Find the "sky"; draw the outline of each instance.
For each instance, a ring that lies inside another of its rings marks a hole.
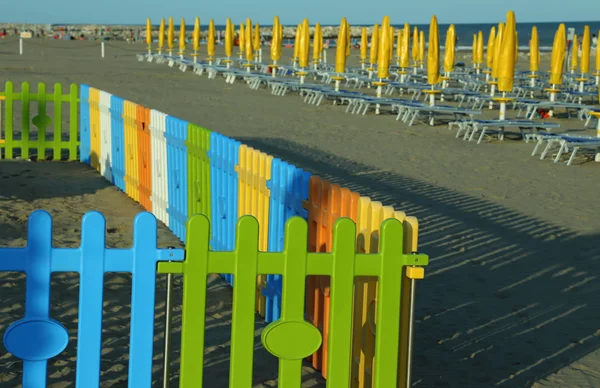
[[[194,17],[200,17],[201,21],[213,18],[217,25],[224,24],[227,16],[235,23],[249,18],[262,24],[272,24],[273,16],[278,15],[282,24],[296,24],[306,17],[312,23],[337,24],[344,15],[352,25],[379,23],[384,15],[389,15],[393,25],[408,22],[412,24],[426,24],[434,12],[438,18],[439,23],[495,23],[505,19],[506,11],[512,9],[516,14],[517,22],[553,22],[600,21],[600,0],[421,0],[413,1],[391,0],[379,0],[382,10],[373,7],[374,2],[362,0],[305,0],[301,2],[285,0],[225,0],[218,1],[180,0],[109,0],[92,1],[74,0],[15,0],[0,9],[0,22],[37,23],[130,24],[143,24],[149,16],[155,25],[162,18],[171,16],[178,21],[183,17],[187,24],[193,24]]]

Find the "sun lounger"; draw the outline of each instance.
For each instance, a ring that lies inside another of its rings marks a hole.
[[[454,122],[450,124],[458,124],[459,128],[455,137],[458,138],[462,135],[463,139],[471,141],[475,138],[476,134],[480,131],[480,133],[477,144],[481,143],[485,135],[491,130],[498,132],[500,141],[504,139],[505,128],[519,128],[522,136],[525,140],[528,135],[524,133],[525,130],[529,130],[533,133],[537,133],[538,129],[547,129],[559,128],[560,124],[539,121],[523,120],[471,120],[458,123]],[[452,125],[449,125],[451,130]]]
[[[399,100],[402,102],[397,101],[393,106],[398,112],[396,120],[401,120],[411,126],[420,118],[421,114],[426,113],[430,118],[434,115],[454,115],[455,121],[459,121],[468,116],[471,120],[474,115],[481,114],[481,111],[471,109],[441,105],[430,106],[430,105],[416,101]]]
[[[562,156],[571,153],[566,163],[568,167],[571,165],[577,153],[581,149],[587,149],[591,150],[595,153],[600,151],[600,138],[587,136],[578,136],[562,134],[558,134],[553,136],[542,136],[538,139],[538,143],[532,154],[533,157],[542,143],[545,141],[547,142],[545,149],[540,158],[541,160],[544,159],[549,150],[558,145],[558,150],[553,162],[555,163],[559,162]]]
[[[534,118],[538,109],[551,109],[562,108],[566,110],[569,117],[570,117],[570,111],[575,110],[579,119],[583,119],[583,110],[591,108],[589,107],[591,106],[583,104],[557,101],[545,101],[525,99],[515,100],[515,102],[519,110],[517,117],[524,117],[530,120]]]

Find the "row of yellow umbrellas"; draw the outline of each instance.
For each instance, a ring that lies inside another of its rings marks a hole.
[[[363,28],[361,36],[361,62],[370,64],[372,70],[377,63],[377,78],[383,79],[389,76],[388,67],[393,55],[394,28],[389,25],[389,17],[385,17],[381,27],[375,24],[371,39],[369,57],[367,61],[367,50],[368,42],[367,29]],[[412,52],[409,52],[411,37],[410,25],[406,23],[403,29],[398,29],[396,59],[399,66],[403,69],[409,68],[411,58],[414,64],[424,64],[425,42],[424,32],[414,27],[412,35]],[[489,35],[487,49],[487,66],[493,79],[499,79],[499,70],[505,66],[506,50],[501,47],[505,33],[505,25],[501,23],[497,27],[492,27]],[[248,18],[245,23],[240,23],[239,36],[240,58],[245,53],[246,58],[250,63],[254,58],[255,52],[260,46],[260,32],[258,23],[254,30],[251,22]],[[556,32],[551,61],[551,84],[560,84],[562,80],[562,62],[564,58],[566,41],[564,24]],[[301,68],[307,68],[310,39],[308,20],[306,18],[297,28],[294,49],[294,60],[298,62]],[[582,56],[579,62],[577,54],[578,38],[575,38],[575,53],[572,57],[571,68],[575,70],[579,66],[582,77],[589,72],[590,58],[590,30],[586,25],[581,41]],[[338,54],[336,58],[336,72],[343,73],[345,69],[346,58],[350,53],[350,29],[347,20],[343,18],[338,39]],[[453,71],[456,33],[454,25],[450,25],[446,35],[446,47],[443,67],[445,74]],[[271,57],[275,65],[281,55],[282,26],[275,16],[271,49]],[[532,73],[539,71],[540,60],[537,29],[533,26],[530,44],[530,69]],[[483,33],[480,32],[473,37],[473,62],[478,69],[483,63]],[[313,42],[313,62],[318,64],[323,48],[321,26],[316,23]],[[439,64],[439,37],[432,36],[432,28],[437,35],[437,19],[433,17],[430,27],[429,41],[437,39],[437,45],[429,49],[428,62],[437,55]],[[207,50],[210,61],[214,55],[215,47],[215,29],[214,22],[211,18],[208,26]],[[231,57],[233,44],[234,28],[231,21],[227,19],[225,38],[226,57]],[[198,56],[200,37],[200,20],[196,17],[192,39],[194,52],[193,56]],[[182,18],[179,33],[179,54],[183,56],[186,46],[185,22]],[[166,37],[169,51],[173,50],[175,29],[172,17],[169,21]],[[514,52],[510,59],[515,62],[518,48],[516,28],[510,35],[510,44]],[[165,20],[162,19],[159,27],[158,48],[162,50],[165,43]],[[152,40],[152,30],[149,18],[147,22],[146,41],[150,47]],[[600,55],[596,55],[596,71],[600,73]],[[428,81],[431,85],[434,78],[428,75]],[[430,53],[433,50],[438,50],[437,54]],[[441,81],[438,73],[437,82]],[[437,70],[431,69],[431,74]],[[388,65],[383,67],[379,63]]]

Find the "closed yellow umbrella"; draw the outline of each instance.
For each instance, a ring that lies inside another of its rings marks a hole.
[[[253,46],[254,50],[260,50],[261,46],[261,39],[260,28],[259,23],[256,23],[254,33],[254,37]]]
[[[365,68],[365,64],[367,61],[368,47],[368,43],[367,28],[363,26],[361,33],[361,43],[360,48],[361,64],[363,69]]]
[[[369,57],[370,65],[370,71],[369,69],[370,74],[370,76],[372,72],[376,63],[377,63],[378,48],[379,42],[379,28],[378,24],[375,24],[373,28],[373,32],[372,32]]]
[[[300,36],[299,61],[299,64],[302,69],[308,68],[309,64],[309,51],[310,37],[309,24],[308,19],[304,18],[302,25],[302,28]]]
[[[455,48],[456,37],[456,33],[455,28],[453,24],[451,24],[448,29],[446,35],[445,50],[443,66],[444,68],[444,72],[448,74],[452,72],[454,68]]]
[[[413,28],[412,45],[412,59],[415,66],[415,69],[417,63],[419,59],[419,34],[418,29],[416,26]]]
[[[225,39],[225,51],[226,59],[222,62],[226,63],[227,68],[231,67],[230,66],[233,49],[234,31],[234,27],[230,19],[231,18],[227,18],[226,24]]]
[[[254,61],[254,51],[252,35],[252,29],[253,31],[251,19],[247,18],[249,19],[246,19],[245,42],[245,53],[246,59],[249,63]],[[250,67],[247,67],[248,71],[250,71]]]
[[[436,16],[434,15],[431,20],[430,24],[429,33],[429,40],[428,51],[427,55],[428,59],[427,71],[428,77],[428,84],[433,86],[438,83],[440,78],[439,69],[439,32],[437,20]]]
[[[507,15],[505,28],[502,34],[501,45],[498,60],[498,90],[502,93],[502,97],[495,100],[500,101],[500,120],[505,120],[506,104],[511,98],[506,98],[506,93],[513,91],[515,64],[515,49],[517,45],[516,32],[516,23],[515,16],[513,11],[508,11]]]
[[[494,64],[492,68],[492,77],[496,79],[498,78],[498,71],[500,54],[502,46],[501,44],[504,32],[504,23],[499,23],[496,38],[494,45]]]
[[[400,61],[402,50],[403,33],[403,29],[398,29],[396,43],[396,61],[398,66],[400,65]]]
[[[195,59],[197,55],[197,51],[201,50],[200,49],[200,20],[197,16],[195,19],[193,34],[192,36],[194,53],[193,55]]]
[[[422,69],[424,67],[425,57],[425,46],[426,48],[425,39],[425,35],[424,31],[420,31],[419,38],[419,62]]]
[[[504,93],[511,92],[513,89],[515,64],[515,58],[514,60],[516,41],[516,25],[515,16],[513,11],[509,11],[507,14],[506,26],[503,32],[500,51],[498,71],[498,90]]]
[[[171,18],[170,16],[169,21],[167,36],[167,42],[169,50],[169,55],[172,55],[172,51],[174,47],[174,22],[172,16]]]
[[[585,26],[581,41],[581,49],[580,68],[581,76],[575,80],[579,82],[579,91],[582,92],[584,91],[584,85],[587,80],[586,76],[589,71],[590,59],[590,31],[589,26]],[[579,97],[579,102],[582,103],[582,97]]]
[[[244,23],[240,23],[239,28],[239,37],[238,41],[239,51],[239,56],[242,60],[245,49],[245,30]]]
[[[477,34],[473,34],[472,53],[472,61],[473,67],[476,67],[477,59],[477,52],[478,38]]]
[[[476,52],[477,64],[477,72],[479,73],[482,63],[483,65],[484,53],[484,39],[483,32],[479,31],[478,35]]]
[[[301,31],[301,24],[298,24],[297,27],[295,35],[294,44],[293,61],[294,65],[294,67],[297,62],[299,57],[299,47],[300,49],[299,43]]]
[[[165,34],[165,21],[162,17],[159,29],[158,44],[159,54],[160,54],[164,46]]]
[[[207,39],[207,51],[209,63],[213,64],[212,63],[213,58],[215,54],[215,33],[216,33],[215,29],[214,20],[210,18],[209,25]]]
[[[381,27],[382,34],[381,35],[381,40],[379,43],[379,48],[377,66],[377,76],[380,80],[383,79],[387,79],[389,76],[389,48],[390,42],[389,31],[390,25],[389,16],[384,16]]]
[[[319,65],[321,55],[322,35],[322,31],[320,23],[316,23],[313,36],[313,62],[316,70],[318,63]]]
[[[274,19],[272,37],[271,48],[270,53],[271,51],[271,58],[273,62],[272,67],[276,67],[277,61],[279,61],[281,56],[281,43],[282,37],[280,34],[280,22],[278,16],[275,16]]]
[[[345,18],[343,18],[340,24],[336,46],[336,62],[335,71],[338,73],[345,73],[346,55],[346,41],[347,37],[346,26],[347,26]]]
[[[571,73],[574,73],[578,66],[578,46],[579,48],[578,40],[578,36],[579,35],[575,34],[573,39],[572,50],[571,61],[571,65],[570,70],[571,68]]]
[[[405,23],[402,34],[402,46],[401,51],[400,62],[399,66],[403,69],[409,68],[410,64],[410,52],[409,48],[410,42],[410,27],[408,23]],[[402,78],[401,82],[405,81]]]
[[[146,42],[148,46],[148,54],[151,54],[152,42],[152,27],[150,18],[147,18],[146,27]]]
[[[182,58],[184,54],[186,47],[186,34],[185,21],[182,17],[181,21],[179,33],[179,47],[180,51],[179,53]]]
[[[341,21],[339,29],[338,34],[336,45],[336,54],[335,73],[345,73],[346,61],[346,48],[347,30],[346,32],[347,25],[345,17]],[[335,90],[339,91],[340,80],[345,79],[339,75],[332,78],[335,80]]]
[[[488,40],[486,60],[487,68],[491,70],[493,68],[494,56],[494,49],[496,38],[496,30],[495,26],[493,26],[490,31],[489,37]]]
[[[530,71],[533,73],[539,71],[539,40],[537,27],[533,25],[532,29],[532,33],[530,43]]]
[[[551,60],[551,65],[550,84],[554,85],[558,85],[562,84],[563,66],[564,59],[566,46],[566,38],[565,25],[560,23],[558,30],[556,32],[554,40],[553,45]],[[551,94],[554,96],[554,93]]]
[[[581,48],[580,69],[583,79],[589,71],[590,61],[590,31],[589,26],[584,26],[584,32],[582,37]]]

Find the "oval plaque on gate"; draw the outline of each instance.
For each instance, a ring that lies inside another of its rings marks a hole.
[[[264,347],[272,354],[279,358],[289,360],[298,360],[309,356],[317,351],[321,345],[322,341],[322,336],[318,329],[314,326],[305,321],[276,321],[267,326],[262,333],[262,342]]]
[[[68,333],[65,327],[57,321],[50,319],[27,320],[23,319],[14,323],[9,327],[4,336],[4,344],[8,352],[23,360],[32,361],[41,361],[50,359],[61,353],[67,346],[69,339]]]

